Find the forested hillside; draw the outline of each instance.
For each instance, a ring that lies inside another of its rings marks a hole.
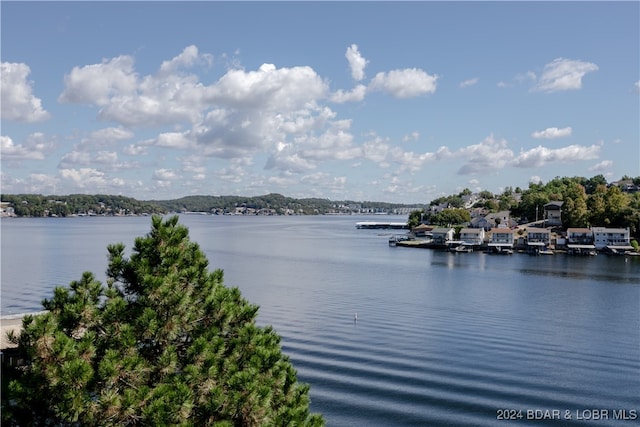
[[[35,194],[19,194],[15,195],[1,194],[1,201],[9,204],[16,216],[34,217],[53,216],[64,217],[72,215],[133,215],[163,213],[164,209],[156,204],[137,200],[133,198],[114,195],[87,195],[79,194],[46,196]]]
[[[409,209],[412,205],[407,205],[378,202],[331,201],[327,199],[313,198],[297,199],[273,193],[268,195],[250,197],[240,196],[210,196],[202,195],[188,196],[178,199],[141,201],[128,197],[108,195],[54,195],[50,196],[27,194],[10,195],[6,194],[1,195],[2,202],[12,209],[15,216],[37,217],[48,216],[66,217],[72,215],[134,215],[175,212],[198,212],[222,214],[240,213],[249,214],[266,214],[281,215],[286,214],[307,215],[337,213],[393,213],[395,209]]]

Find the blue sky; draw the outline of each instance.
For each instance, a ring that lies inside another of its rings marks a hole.
[[[466,189],[500,192],[506,186],[526,188],[530,182],[546,182],[557,176],[604,176],[610,181],[640,174],[640,2],[9,2],[1,2],[2,117],[1,140],[2,192],[54,194],[89,193],[121,194],[142,199],[169,199],[194,194],[250,196],[278,192],[288,196],[421,203]]]

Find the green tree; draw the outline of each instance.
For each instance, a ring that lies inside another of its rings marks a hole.
[[[550,202],[547,194],[545,192],[536,190],[528,189],[522,195],[520,202],[514,210],[513,214],[526,219],[529,221],[533,221],[536,219],[542,219],[544,215],[544,205]]]
[[[408,219],[407,226],[408,224],[409,229],[411,229],[421,224],[424,212],[424,210],[415,210],[410,212]]]
[[[56,289],[52,299],[43,301],[46,314],[24,317],[22,335],[13,338],[29,361],[22,369],[2,374],[3,382],[11,379],[6,393],[2,393],[2,418],[5,425],[182,425],[257,426],[323,425],[322,416],[309,414],[309,386],[297,383],[297,374],[288,358],[282,353],[278,336],[271,327],[258,327],[255,322],[258,308],[242,298],[239,289],[224,287],[222,270],[209,271],[207,259],[197,244],[190,241],[187,228],[178,224],[178,216],[166,220],[154,215],[150,234],[136,239],[131,257],[125,258],[123,244],[110,245],[106,287],[97,281],[91,273],[85,273],[80,280]]]
[[[606,206],[607,190],[606,185],[598,184],[589,196],[587,200],[587,206],[589,210],[589,221],[592,226],[604,226],[606,217]]]
[[[468,211],[464,209],[460,208],[448,208],[436,214],[431,216],[430,221],[433,224],[441,225],[445,226],[457,224],[464,224],[470,222],[470,215]]]
[[[605,217],[605,226],[616,227],[621,227],[626,225],[625,217],[629,216],[630,214],[629,204],[631,200],[629,196],[621,191],[619,187],[613,185],[608,188],[606,196]]]
[[[566,228],[573,227],[586,227],[588,224],[588,220],[587,197],[584,187],[576,181],[569,181],[564,190],[563,195],[564,203],[562,207],[562,214],[563,222]]]

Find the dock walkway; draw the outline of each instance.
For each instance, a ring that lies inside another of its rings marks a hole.
[[[361,229],[409,229],[407,223],[403,222],[390,222],[368,221],[361,222],[356,222],[356,228]]]

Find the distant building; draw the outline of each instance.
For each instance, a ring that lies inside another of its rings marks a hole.
[[[621,191],[629,193],[640,191],[640,186],[634,184],[633,180],[622,180],[614,182],[613,182],[608,185],[608,187],[615,186],[617,186]]]
[[[490,213],[483,217],[476,217],[471,220],[471,228],[482,228],[486,230],[489,230],[496,227],[500,225],[508,227],[516,226],[516,223],[510,219],[510,211],[502,211],[494,213]]]
[[[546,224],[550,226],[562,226],[561,208],[562,210],[563,201],[552,201],[544,205],[544,218],[546,218]]]

